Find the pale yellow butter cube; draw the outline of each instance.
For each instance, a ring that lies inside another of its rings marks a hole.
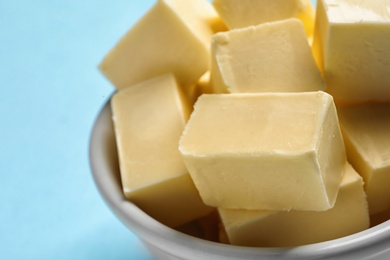
[[[294,18],[285,20],[248,27],[215,34],[212,38],[212,62],[210,79],[210,83],[215,93],[223,93],[282,92],[297,92],[325,90],[326,86],[319,69],[316,64],[308,42],[304,33],[302,23],[298,20]]]
[[[325,210],[333,207],[340,183],[346,158],[344,146],[332,97],[324,92],[286,93],[230,94],[204,94],[197,100],[193,112],[180,140],[179,149],[189,172],[205,203],[212,206],[227,208],[287,210],[291,209],[312,210]]]
[[[346,146],[348,159],[355,168],[363,177],[369,205],[370,214],[376,214],[390,209],[390,104],[372,104],[369,105],[338,106],[338,110],[340,123]]]
[[[117,44],[106,56],[99,66],[101,70],[117,89],[121,89],[136,83],[167,73],[174,73],[180,84],[185,85],[193,85],[209,68],[210,38],[221,21],[211,4],[205,0],[159,0],[123,37]]]
[[[153,217],[165,224],[172,226],[177,226],[207,214],[211,211],[211,208],[204,205],[190,177],[177,149],[179,139],[186,123],[191,109],[175,80],[173,74],[167,74],[132,86],[118,92],[112,97],[111,104],[119,157],[122,184],[125,196]]]
[[[310,36],[313,34],[314,22],[314,8],[309,0],[243,0],[239,1],[235,0],[214,0],[213,5],[229,29],[241,28],[267,22],[282,20],[290,18],[299,18],[304,24],[307,35]]]
[[[289,247],[321,242],[346,236],[367,229],[370,224],[366,196],[364,191],[362,178],[358,174],[349,164],[346,164],[345,171],[341,184],[339,193],[334,207],[328,210],[319,212],[309,211],[267,211],[261,210],[257,211],[226,209],[219,208],[219,212],[222,220],[222,222],[231,244],[245,246],[278,247]]]
[[[390,0],[377,0],[373,1],[367,0],[319,0],[317,4],[316,25],[313,43],[313,51],[318,62],[323,71],[328,87],[327,91],[334,96],[336,103],[352,103],[375,100],[379,101],[390,100],[390,11]]]

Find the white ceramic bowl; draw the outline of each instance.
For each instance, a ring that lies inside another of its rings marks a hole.
[[[222,259],[339,259],[390,259],[390,220],[369,229],[346,237],[325,242],[304,246],[289,248],[256,248],[227,245],[196,238],[165,226],[149,216],[132,203],[126,200],[122,193],[118,167],[116,147],[109,103],[107,103],[100,112],[94,125],[90,141],[90,161],[93,177],[100,192],[105,201],[118,218],[143,241],[145,245],[157,259],[183,259],[204,260],[211,259],[215,260]]]

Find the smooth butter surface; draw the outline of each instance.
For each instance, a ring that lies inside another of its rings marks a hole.
[[[180,140],[179,149],[186,165],[205,203],[209,205],[227,208],[263,209],[287,209],[324,210],[333,206],[338,189],[345,159],[344,146],[338,125],[337,117],[331,96],[323,92],[309,92],[305,93],[230,94],[204,94],[198,99],[193,112]]]
[[[351,23],[374,22],[390,22],[389,0],[377,0],[373,1],[361,0],[326,0],[323,2],[327,11],[328,18],[331,22],[338,23]]]
[[[390,115],[390,104],[373,104],[369,105],[339,106],[338,109],[341,127],[347,149],[347,154],[350,162],[363,177],[365,182],[365,188],[367,193],[370,211],[370,214],[376,214],[384,211],[390,209]]]
[[[341,184],[339,193],[334,207],[326,211],[317,212],[309,211],[250,211],[246,210],[218,209],[221,217],[224,228],[231,244],[245,246],[280,247],[289,247],[321,242],[346,236],[363,230],[369,228],[369,217],[366,196],[363,187],[363,183],[362,179],[350,165],[346,163],[345,172]]]
[[[185,1],[185,6],[181,0],[159,0],[122,38],[117,44],[106,56],[99,66],[100,69],[110,81],[114,84],[117,89],[121,89],[136,83],[167,73],[174,73],[179,82],[185,86],[192,85],[209,69],[210,41],[211,35],[222,26],[218,16],[210,4],[205,0],[191,0]]]
[[[298,19],[288,19],[286,20],[262,24],[215,34],[212,38],[212,46],[211,85],[216,93],[269,92],[295,92],[324,90],[326,86],[319,69],[316,64],[304,32],[302,24]]]
[[[390,51],[388,47],[390,43],[390,0],[373,1],[353,0],[319,0],[317,6],[315,35],[313,42],[313,51],[319,65],[322,69],[328,86],[327,91],[334,96],[337,103],[354,103],[370,101],[390,101]]]
[[[177,148],[179,139],[190,112],[190,107],[183,95],[172,74],[168,74],[140,83],[120,91],[113,96],[111,101],[118,151],[122,184],[125,196],[134,202],[146,212],[158,220],[170,226],[177,226],[206,214],[210,211],[209,207],[204,206],[181,158]],[[171,214],[173,210],[176,214]]]

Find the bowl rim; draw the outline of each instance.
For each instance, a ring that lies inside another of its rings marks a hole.
[[[247,247],[243,246],[229,245],[197,238],[175,230],[162,224],[148,215],[135,205],[124,198],[123,193],[118,189],[118,185],[110,174],[110,169],[105,160],[103,148],[102,138],[109,133],[113,131],[111,117],[110,98],[108,98],[95,119],[92,129],[89,142],[89,160],[92,176],[95,184],[100,194],[107,205],[122,223],[139,237],[144,242],[148,245],[151,245],[169,254],[174,254],[179,256],[188,258],[190,250],[194,259],[208,259],[210,256],[210,252],[218,252],[218,255],[224,255],[226,259],[267,257],[267,259],[280,259],[280,257],[287,259],[299,259],[326,258],[334,256],[340,256],[353,253],[354,255],[362,257],[363,255],[376,250],[379,253],[384,251],[390,251],[388,247],[390,239],[390,221],[387,221],[365,230],[348,236],[332,240],[308,245],[286,248]]]

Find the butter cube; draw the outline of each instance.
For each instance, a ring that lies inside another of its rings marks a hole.
[[[390,104],[368,104],[365,105],[338,106],[338,110],[342,132],[344,136],[348,159],[355,168],[359,174],[363,176],[371,215],[379,213],[390,209]]]
[[[219,212],[227,234],[231,244],[243,246],[284,247],[289,247],[321,242],[346,236],[369,228],[369,217],[366,196],[363,187],[363,183],[362,179],[350,165],[346,163],[345,172],[341,184],[339,193],[334,207],[328,210],[319,212],[309,211],[269,211],[260,210],[256,211],[243,210],[225,209],[219,208]]]
[[[118,92],[111,98],[111,104],[119,157],[122,184],[125,196],[154,218],[169,226],[177,226],[207,214],[211,211],[211,208],[204,205],[189,175],[177,149],[178,142],[189,115],[190,107],[180,90],[172,74],[167,74],[132,86]]]
[[[212,60],[210,80],[212,88],[216,93],[289,92],[296,92],[324,90],[326,86],[319,69],[316,64],[308,42],[301,22],[294,18],[285,20],[248,27],[215,34],[212,38]]]
[[[195,104],[194,110],[179,142],[179,149],[189,172],[205,204],[217,207],[230,208],[288,210],[292,209],[309,210],[325,210],[333,207],[337,194],[346,158],[344,146],[332,97],[324,92],[286,93],[220,94],[203,94]]]
[[[179,83],[186,86],[192,85],[209,69],[210,41],[211,36],[222,22],[211,4],[205,0],[159,0],[123,37],[117,44],[106,56],[99,66],[104,75],[114,84],[117,89],[122,89],[133,84],[167,73],[174,73]]]
[[[334,96],[336,103],[353,103],[371,101],[379,101],[390,100],[390,14],[389,10],[390,0],[377,0],[373,1],[367,0],[319,0],[317,4],[316,25],[313,43],[313,51],[318,62],[323,71],[328,87],[327,91]]]
[[[229,29],[241,28],[259,24],[261,23],[270,22],[292,18],[299,18],[304,24],[307,35],[309,36],[313,34],[314,26],[314,8],[309,0],[247,0],[243,1],[231,0],[214,0],[213,5],[218,13]]]

